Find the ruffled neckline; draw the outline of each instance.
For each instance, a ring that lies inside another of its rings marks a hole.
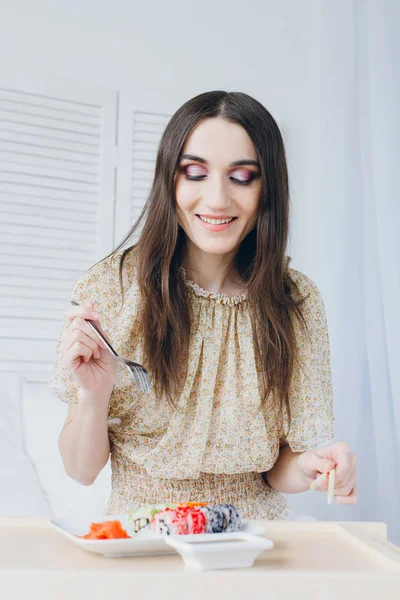
[[[184,282],[187,288],[194,292],[197,296],[210,299],[211,300],[215,300],[216,303],[230,306],[234,306],[239,304],[247,300],[247,292],[230,297],[223,293],[216,293],[205,290],[197,284],[191,280],[187,278],[186,271],[182,265],[180,271]]]

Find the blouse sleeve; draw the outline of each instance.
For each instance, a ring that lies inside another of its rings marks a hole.
[[[289,399],[291,411],[291,421],[289,426],[286,409],[283,413],[282,426],[280,438],[280,446],[288,444],[293,451],[298,452],[316,449],[333,441],[334,433],[333,390],[330,362],[330,348],[326,313],[322,297],[315,283],[304,274],[291,269],[298,275],[297,284],[302,295],[308,297],[301,306],[309,330],[304,332],[304,327],[295,320],[296,339],[298,348],[300,364],[295,363],[289,394]]]
[[[115,269],[111,269],[111,259],[105,259],[105,260],[92,266],[74,285],[70,296],[69,305],[72,299],[82,305],[85,301],[90,301],[94,304],[95,308],[100,314],[100,319],[103,329],[107,332],[106,314],[105,310],[111,299],[116,297],[117,285]],[[64,317],[56,347],[55,358],[55,365],[52,377],[48,384],[54,395],[66,403],[78,404],[78,384],[73,375],[63,362],[60,347],[63,334],[69,323],[68,317]]]

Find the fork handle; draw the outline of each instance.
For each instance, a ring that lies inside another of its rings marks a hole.
[[[111,345],[104,336],[92,320],[86,319],[84,320],[87,322],[100,338],[106,345],[108,349],[114,357],[118,359],[120,358]],[[71,300],[71,304],[75,305],[76,306],[80,306],[80,304],[73,300]]]

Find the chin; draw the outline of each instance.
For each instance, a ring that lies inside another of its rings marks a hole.
[[[216,241],[213,243],[208,243],[201,241],[195,240],[194,243],[199,249],[206,253],[210,254],[221,255],[226,254],[231,252],[240,245],[239,239],[236,244],[231,242],[231,243],[224,242],[220,241],[220,242]]]

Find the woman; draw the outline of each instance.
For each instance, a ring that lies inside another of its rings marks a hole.
[[[90,486],[111,455],[112,492],[104,514],[121,514],[143,503],[199,501],[236,504],[243,518],[288,518],[291,511],[283,494],[307,490],[317,475],[336,467],[335,499],[345,503],[356,502],[356,459],[344,441],[321,448],[332,440],[334,420],[327,325],[323,302],[316,285],[305,275],[289,267],[290,258],[285,255],[289,221],[288,175],[283,142],[277,123],[259,102],[245,94],[214,91],[191,98],[173,115],[160,142],[153,185],[141,217],[117,249],[86,272],[73,289],[72,298],[82,306],[69,306],[57,350],[57,364],[51,385],[70,406],[59,444],[67,474],[83,484]],[[152,392],[140,394],[127,370],[114,359],[86,322],[94,318],[120,355],[144,365],[151,376]],[[131,240],[139,224],[143,226],[138,242],[122,249]]]

